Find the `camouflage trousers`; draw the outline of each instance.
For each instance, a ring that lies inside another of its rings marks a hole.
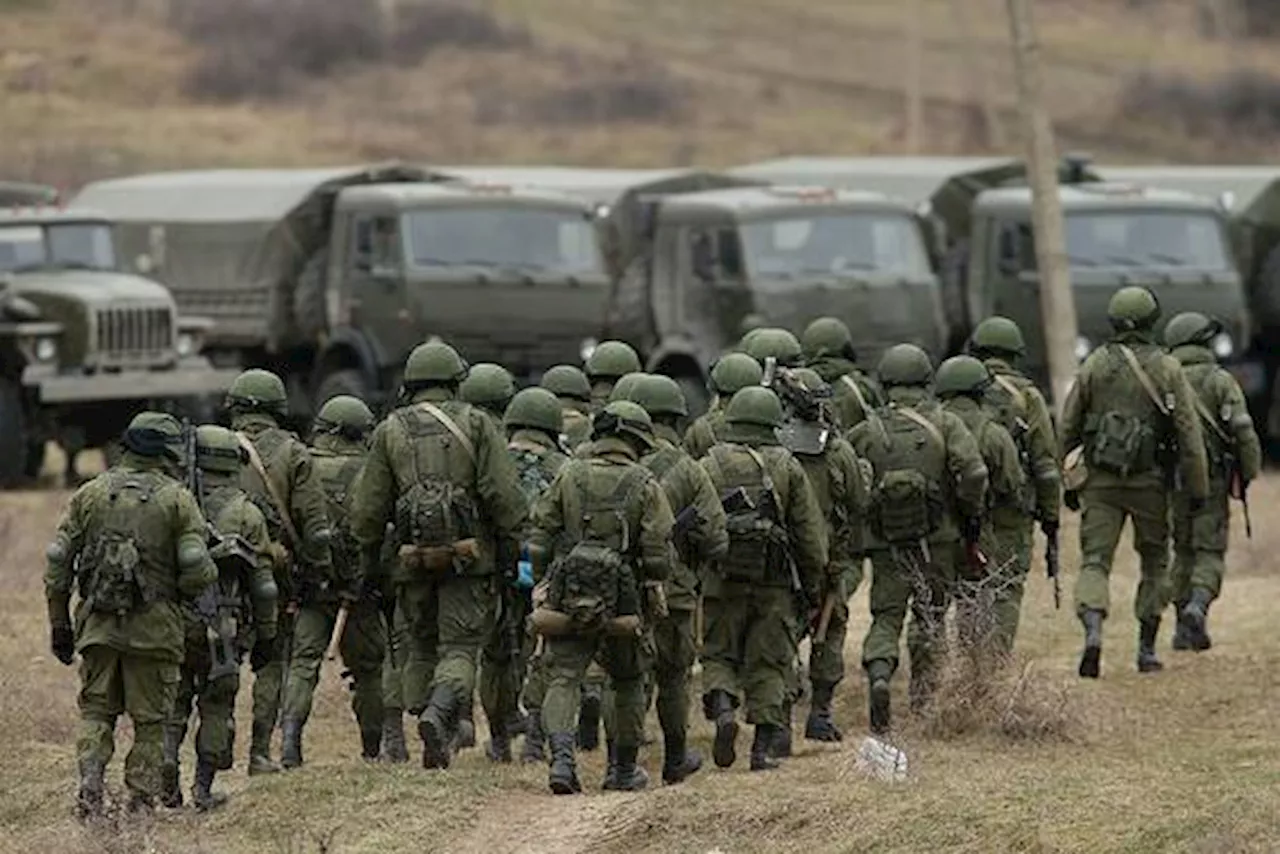
[[[966,643],[979,644],[998,654],[1007,655],[1012,651],[1020,621],[1021,606],[1030,565],[1032,537],[1032,519],[1022,514],[1010,514],[993,520],[985,528],[981,542],[982,550],[988,561],[988,573],[980,579],[971,579],[965,565],[968,558],[965,548],[956,549],[958,587],[956,593],[956,611],[957,635]]]
[[[1180,608],[1190,600],[1192,588],[1205,589],[1214,600],[1219,596],[1225,572],[1225,555],[1229,544],[1230,512],[1227,484],[1215,478],[1210,485],[1210,495],[1202,511],[1193,515],[1190,509],[1188,496],[1179,492],[1173,498],[1173,532],[1174,560],[1167,597]]]
[[[547,688],[542,708],[543,725],[548,734],[569,733],[575,731],[584,682],[592,662],[598,660],[613,688],[614,737],[620,746],[638,746],[642,742],[646,705],[644,689],[645,658],[641,639],[611,637],[600,634],[547,637],[541,665],[545,672]]]
[[[463,577],[447,576],[437,579],[415,579],[401,587],[400,601],[408,626],[408,653],[402,676],[406,710],[418,716],[427,707],[433,688],[446,686],[464,706],[462,713],[465,717],[475,691],[481,651],[492,633],[498,593],[496,576]]]
[[[644,668],[645,713],[655,704],[660,727],[664,734],[685,733],[688,725],[691,672],[697,656],[694,632],[694,610],[672,608],[667,618],[655,623],[643,639],[641,651]],[[612,683],[606,681],[602,702],[604,726],[608,739],[616,739],[616,700]],[[587,679],[589,684],[593,674],[589,668]]]
[[[786,587],[763,586],[731,581],[723,581],[709,586],[705,600],[706,632],[702,657],[704,692],[725,691],[736,705],[745,705],[747,722],[756,725],[786,725],[784,711],[794,678],[798,624],[792,592]]]
[[[198,713],[195,747],[197,756],[220,771],[232,768],[235,736],[235,703],[239,688],[239,671],[210,679],[212,663],[203,625],[197,635],[189,635],[174,707],[167,725],[172,729],[169,738],[176,747],[185,740],[193,707]]]
[[[351,606],[345,630],[339,644],[345,674],[350,680],[353,712],[361,732],[380,732],[383,723],[382,668],[387,646],[387,632],[382,611],[378,602],[366,596]],[[337,601],[306,604],[299,612],[294,633],[294,645],[283,709],[283,717],[305,724],[309,717],[323,659],[336,623],[339,606]]]
[[[479,685],[480,702],[492,729],[494,722],[505,723],[518,715],[521,691],[524,684],[527,658],[530,652],[524,627],[531,605],[527,597],[520,591],[505,591],[501,601],[500,613],[489,638],[482,649]]]
[[[1089,609],[1110,613],[1109,579],[1115,552],[1126,520],[1132,520],[1134,547],[1139,556],[1141,577],[1134,602],[1134,614],[1139,621],[1159,617],[1165,604],[1169,540],[1169,494],[1161,489],[1118,487],[1086,487],[1081,494],[1082,516],[1080,530],[1082,565],[1075,592],[1077,614]]]
[[[836,599],[828,626],[824,642],[820,643],[815,639],[812,645],[809,662],[809,675],[812,684],[836,686],[842,681],[845,672],[844,647],[846,641],[849,617],[849,599],[853,596],[861,582],[864,573],[863,560],[857,559],[852,568],[844,570],[839,579],[839,589],[835,591]]]
[[[398,599],[393,605],[388,623],[388,649],[383,661],[382,672],[382,698],[384,709],[388,711],[405,709],[403,685],[403,668],[408,656],[408,626]]]
[[[121,714],[128,714],[133,724],[134,742],[125,762],[125,783],[131,794],[151,801],[161,794],[164,725],[172,715],[180,678],[179,651],[170,659],[136,655],[102,645],[81,648],[79,707],[80,717],[76,746],[79,767],[105,767],[114,756],[114,734],[116,722]]]
[[[284,683],[297,615],[282,609],[278,618],[278,631],[276,641],[276,656],[262,668],[254,672],[254,681],[252,689],[252,719],[254,744],[252,752],[266,755],[269,751],[269,742],[279,717],[283,698]]]

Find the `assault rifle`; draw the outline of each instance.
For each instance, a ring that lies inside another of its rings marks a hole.
[[[1053,594],[1055,610],[1060,609],[1061,598],[1060,577],[1060,559],[1058,534],[1056,530],[1052,535],[1046,537],[1046,551],[1045,556],[1047,577],[1053,582]]]

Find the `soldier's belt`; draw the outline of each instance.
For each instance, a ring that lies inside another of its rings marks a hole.
[[[427,546],[403,545],[399,548],[398,557],[402,568],[411,572],[442,573],[452,568],[456,559],[461,558],[473,561],[479,558],[478,544],[476,538],[467,538],[446,546]]]

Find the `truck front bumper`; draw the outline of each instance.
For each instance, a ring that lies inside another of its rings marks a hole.
[[[225,392],[240,372],[235,369],[215,369],[203,358],[181,360],[174,368],[150,371],[139,370],[90,374],[61,374],[55,368],[36,365],[27,366],[22,375],[22,386],[36,391],[40,404],[53,406],[101,401],[156,400],[206,396]]]

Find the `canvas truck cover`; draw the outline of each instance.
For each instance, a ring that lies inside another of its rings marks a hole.
[[[299,272],[313,253],[327,244],[333,201],[342,188],[361,184],[431,180],[423,168],[394,164],[318,169],[239,169],[160,173],[101,181],[86,185],[73,202],[101,211],[115,222],[119,251],[126,264],[167,284],[183,313],[211,318],[217,323],[208,341],[215,347],[264,347],[273,352],[294,343],[290,291]]]
[[[60,195],[56,188],[44,185],[21,182],[0,181],[0,206],[7,207],[30,205],[49,205],[57,203]]]

